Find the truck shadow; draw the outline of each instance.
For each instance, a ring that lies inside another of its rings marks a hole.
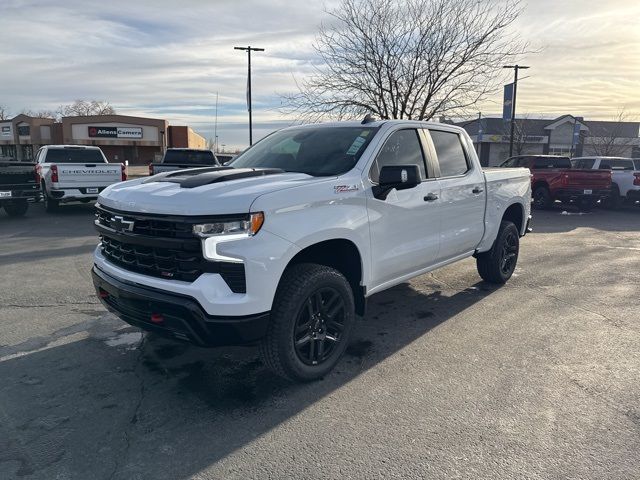
[[[276,377],[265,369],[254,348],[201,349],[143,334],[132,328],[125,328],[113,338],[96,335],[18,356],[14,355],[0,356],[0,444],[0,473],[37,478],[54,478],[63,471],[75,478],[189,478],[279,425],[389,358],[431,330],[490,295],[497,288],[481,282],[447,297],[436,285],[423,285],[429,277],[421,277],[421,293],[410,284],[404,284],[372,297],[368,314],[357,326],[355,336],[338,368],[321,381],[307,384],[292,384]]]
[[[618,232],[635,231],[640,230],[639,222],[640,218],[640,206],[625,206],[615,210],[609,210],[602,208],[596,208],[589,212],[583,212],[574,207],[558,205],[546,210],[532,210],[532,219],[533,234],[540,233],[558,233],[571,231],[580,228],[592,228],[597,230]]]

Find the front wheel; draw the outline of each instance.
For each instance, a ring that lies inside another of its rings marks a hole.
[[[28,204],[27,200],[17,200],[12,203],[3,205],[7,214],[11,217],[21,217],[25,215],[28,209]]]
[[[279,376],[296,381],[310,381],[320,379],[330,372],[338,362],[347,347],[355,319],[355,304],[351,287],[346,278],[338,271],[326,266],[314,264],[297,264],[287,269],[278,288],[271,314],[269,329],[260,346],[261,353],[266,365]]]
[[[502,220],[498,233],[491,250],[478,254],[476,259],[478,272],[482,279],[490,283],[503,284],[512,276],[516,266],[519,253],[519,233],[517,227],[511,222]]]

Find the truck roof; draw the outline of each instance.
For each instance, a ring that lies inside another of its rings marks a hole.
[[[96,146],[74,145],[46,145],[45,147],[49,149],[74,149],[81,150],[79,149],[92,150],[100,150],[100,148]]]

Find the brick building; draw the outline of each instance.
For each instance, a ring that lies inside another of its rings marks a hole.
[[[99,146],[110,162],[122,162],[127,161],[132,165],[142,165],[150,163],[162,156],[165,149],[170,147],[191,148],[206,148],[206,140],[187,126],[169,126],[167,120],[119,115],[83,116],[63,117],[59,123],[53,120],[19,115],[12,119],[0,122],[0,157],[14,158],[20,161],[32,161],[37,150],[43,145],[54,144],[87,145]]]

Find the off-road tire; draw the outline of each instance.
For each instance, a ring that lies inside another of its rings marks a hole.
[[[260,344],[261,355],[267,367],[280,376],[293,381],[305,382],[321,379],[333,369],[344,353],[349,341],[355,320],[355,305],[352,288],[346,278],[338,270],[318,264],[302,263],[291,266],[284,273],[275,296],[267,334]],[[344,303],[341,317],[343,328],[338,342],[336,342],[327,358],[315,365],[305,364],[297,352],[294,338],[300,317],[307,306],[307,302],[323,288],[336,292]]]
[[[494,243],[489,251],[478,254],[476,258],[477,268],[478,272],[482,279],[489,283],[500,284],[504,284],[511,276],[516,267],[519,251],[519,233],[517,228],[511,221],[502,221],[499,228],[498,234]],[[504,268],[505,254],[516,254],[510,258],[510,262],[507,269]]]
[[[619,187],[614,184],[611,188],[611,195],[605,199],[603,203],[605,208],[613,210],[620,208],[623,202],[620,194]]]
[[[43,185],[43,199],[45,207],[45,211],[49,213],[53,213],[58,211],[59,207],[59,201],[50,197],[48,192],[47,191]]]
[[[5,204],[3,208],[10,217],[21,217],[25,215],[28,209],[28,202],[25,200],[18,200],[13,203],[9,204]]]
[[[537,209],[549,209],[553,203],[550,191],[546,186],[539,186],[534,189],[532,196],[533,199],[532,206]]]

